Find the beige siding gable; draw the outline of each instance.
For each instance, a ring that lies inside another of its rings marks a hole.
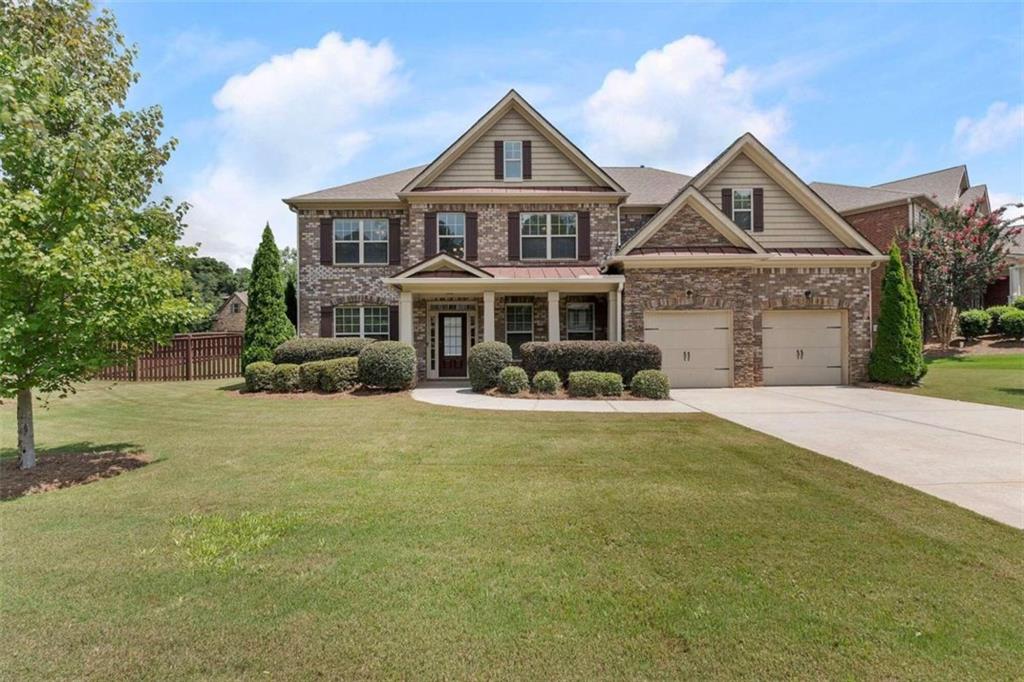
[[[762,187],[764,191],[764,232],[750,233],[756,241],[768,248],[795,247],[836,247],[844,244],[813,216],[791,195],[779,185],[744,153],[740,154],[704,186],[702,193],[721,210],[721,192],[722,188],[741,189]]]
[[[446,168],[439,176],[425,186],[437,188],[476,187],[601,187],[524,117],[518,111],[510,110]],[[532,149],[532,179],[512,182],[494,179],[494,142],[501,140],[530,140]]]

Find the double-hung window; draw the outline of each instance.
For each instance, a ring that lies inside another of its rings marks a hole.
[[[566,310],[567,316],[567,331],[569,340],[593,340],[595,335],[595,321],[594,316],[595,307],[593,303],[569,303]]]
[[[437,249],[459,258],[465,258],[465,213],[437,213],[437,236],[438,240]]]
[[[577,259],[577,213],[522,213],[520,217],[521,233],[521,259],[526,260],[544,260],[548,259],[573,260]]]
[[[236,314],[240,313],[241,311],[241,305],[238,303],[233,303],[231,306],[231,313]]]
[[[379,218],[351,219],[334,219],[334,262],[340,264],[387,264],[389,259],[388,237],[389,227],[388,220]]]
[[[516,360],[521,358],[520,348],[522,344],[533,341],[533,303],[508,303],[506,307],[506,343],[511,347],[513,356]]]
[[[735,224],[742,229],[748,231],[752,230],[753,216],[752,189],[734,189],[732,196],[732,218]]]
[[[503,178],[507,181],[519,181],[523,179],[523,168],[522,141],[503,141],[503,155],[504,163]]]
[[[356,337],[386,340],[390,338],[390,321],[389,308],[385,306],[347,306],[335,308],[335,337]]]

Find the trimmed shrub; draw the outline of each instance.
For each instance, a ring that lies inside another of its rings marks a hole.
[[[249,364],[245,367],[244,376],[247,392],[261,392],[271,390],[271,376],[275,367],[273,363],[262,361],[258,361]]]
[[[533,391],[540,394],[555,394],[562,385],[561,379],[555,371],[545,370],[536,373],[532,380]]]
[[[883,281],[881,307],[875,344],[870,356],[869,375],[874,381],[898,385],[909,385],[918,382],[926,371],[923,353],[920,313],[913,287],[905,273],[898,245],[894,241],[889,252],[889,261]]]
[[[1013,299],[1011,306],[1019,310],[1024,310],[1024,296],[1018,296]]]
[[[403,390],[415,386],[417,371],[416,349],[410,344],[397,341],[380,341],[370,344],[361,350],[358,357],[359,381],[366,386],[389,390]]]
[[[576,371],[569,374],[568,383],[568,391],[570,396],[577,397],[617,396],[622,394],[624,388],[621,374],[610,372],[584,371]]]
[[[669,398],[670,384],[669,380],[666,374],[658,370],[642,370],[635,375],[630,383],[630,391],[633,395],[645,398],[662,400]]]
[[[320,382],[319,387],[323,392],[333,393],[351,390],[359,383],[359,360],[355,357],[345,357],[320,362],[322,369],[319,376]]]
[[[522,365],[530,377],[543,370],[556,371],[564,382],[573,371],[616,372],[627,382],[639,371],[647,369],[661,369],[661,353],[659,348],[653,344],[636,342],[588,341],[561,341],[557,342],[532,342],[521,345]]]
[[[988,332],[991,324],[991,316],[984,310],[976,309],[962,311],[959,315],[958,320],[960,332],[963,337],[968,340],[972,340]]]
[[[275,392],[295,392],[300,390],[299,375],[299,365],[289,363],[274,365],[270,378],[271,390]]]
[[[989,330],[992,333],[1004,333],[1000,324],[1000,318],[1004,313],[1016,310],[1013,306],[1005,305],[998,306],[992,306],[986,309],[991,319],[991,322]]]
[[[498,386],[500,372],[513,362],[511,347],[505,343],[492,341],[479,343],[470,348],[468,355],[468,372],[472,390],[479,392]]]
[[[374,342],[372,339],[354,338],[302,338],[289,340],[277,346],[273,352],[273,363],[278,364],[288,363],[299,364],[345,357],[357,357],[362,349]]]
[[[1000,319],[1000,323],[1004,333],[1005,334],[1017,340],[1024,338],[1024,310],[1015,310],[1003,314]]]
[[[506,367],[499,372],[498,386],[500,391],[507,394],[516,394],[528,390],[529,386],[529,381],[525,371],[520,367],[514,365]]]
[[[299,372],[298,381],[300,390],[305,391],[314,391],[319,390],[324,367],[324,361],[314,361],[299,365]],[[282,363],[285,364],[295,364],[293,363]]]
[[[284,297],[280,253],[274,241],[273,234],[268,224],[264,229],[261,241],[252,261],[243,342],[242,362],[246,366],[253,362],[271,360],[274,348],[295,335],[295,329],[288,319]]]

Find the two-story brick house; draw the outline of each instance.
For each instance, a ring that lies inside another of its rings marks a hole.
[[[877,248],[750,134],[741,137],[693,178],[652,168],[599,167],[512,90],[430,164],[284,200],[297,213],[299,256],[299,335],[399,338],[415,345],[424,378],[465,377],[467,349],[481,340],[503,340],[516,349],[527,340],[570,339],[648,340],[663,348],[663,366],[675,386],[716,386],[803,383],[842,383],[863,379],[871,345],[871,270],[884,260]]]

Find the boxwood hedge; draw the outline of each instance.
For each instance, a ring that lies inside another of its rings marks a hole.
[[[661,369],[661,353],[659,348],[653,344],[637,342],[587,341],[561,341],[557,342],[532,342],[521,345],[522,365],[530,377],[541,371],[547,370],[556,371],[564,382],[571,372],[581,371],[616,372],[628,383],[638,371],[649,369]]]
[[[479,392],[497,386],[500,372],[513,362],[511,347],[505,343],[492,341],[479,343],[470,348],[468,356],[468,371],[470,383],[473,390]]]
[[[292,363],[297,364],[346,357],[356,357],[366,347],[375,342],[371,339],[355,338],[300,338],[287,341],[277,347],[273,353],[273,363],[278,364]]]
[[[257,361],[245,366],[244,375],[247,392],[259,392],[271,390],[271,377],[275,367],[273,363],[265,361]]]
[[[576,371],[569,374],[568,383],[568,391],[571,397],[580,397],[620,396],[624,389],[622,375],[612,372]]]
[[[363,348],[359,353],[358,364],[360,382],[366,386],[390,390],[403,390],[415,386],[417,374],[417,364],[415,348],[410,344],[397,341],[377,341]]]

